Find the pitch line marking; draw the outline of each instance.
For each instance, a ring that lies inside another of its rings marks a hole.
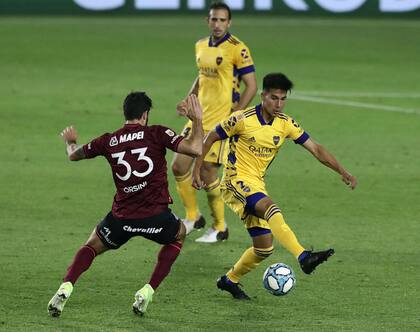
[[[322,97],[356,97],[379,98],[420,98],[420,93],[414,92],[401,92],[403,93],[395,92],[348,92],[326,91],[299,91],[299,94],[307,96]]]
[[[334,99],[309,96],[299,95],[292,95],[291,98],[298,100],[314,102],[326,104],[330,104],[343,106],[347,106],[365,109],[372,109],[384,111],[402,113],[415,114],[420,115],[420,110],[414,109],[408,109],[399,107],[377,104],[356,102],[344,100],[340,100]]]

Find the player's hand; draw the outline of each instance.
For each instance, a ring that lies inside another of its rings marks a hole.
[[[202,119],[202,111],[201,106],[198,99],[196,95],[192,94],[188,96],[187,101],[187,112],[186,116],[192,121],[201,121]]]
[[[202,180],[201,178],[199,168],[198,170],[194,169],[193,171],[192,178],[192,185],[195,189],[200,190],[205,188],[206,186],[206,185]]]
[[[178,115],[182,116],[186,116],[187,114],[187,105],[188,107],[186,100],[183,100],[176,105],[176,110],[178,114]]]
[[[68,144],[76,143],[77,141],[77,137],[78,137],[76,129],[72,126],[68,126],[70,127],[66,127],[60,134],[62,137],[65,143]]]
[[[351,175],[352,174],[345,172],[342,176],[342,180],[345,184],[350,186],[353,191],[356,188],[357,184],[357,180],[355,176]]]

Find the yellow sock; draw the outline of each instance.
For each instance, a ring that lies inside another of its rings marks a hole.
[[[285,222],[280,209],[274,204],[269,207],[265,213],[265,220],[268,222],[274,237],[279,241],[282,246],[297,258],[305,250],[298,241],[294,233],[290,228]]]
[[[224,203],[221,196],[220,185],[220,180],[218,179],[207,186],[207,195],[208,203],[210,210],[212,216],[214,220],[213,224],[213,228],[219,231],[225,231],[224,210]]]
[[[185,176],[175,177],[176,183],[176,188],[180,198],[184,206],[187,220],[194,221],[198,219],[199,215],[199,210],[197,205],[195,189],[192,186],[192,181],[191,172],[188,172]]]
[[[235,264],[233,268],[228,271],[226,275],[233,283],[238,283],[241,277],[247,273],[253,270],[265,259],[272,254],[274,250],[273,245],[269,248],[257,248],[251,247],[246,250],[241,257]]]

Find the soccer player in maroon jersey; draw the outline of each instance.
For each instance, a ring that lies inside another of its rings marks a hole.
[[[168,189],[166,158],[165,160],[166,149],[196,157],[201,155],[203,136],[201,107],[195,94],[190,96],[185,111],[187,116],[193,123],[192,135],[187,139],[166,127],[158,125],[147,126],[152,100],[143,92],[132,92],[125,98],[123,109],[126,122],[123,127],[112,133],[106,133],[84,145],[77,145],[77,133],[74,127],[66,127],[61,134],[65,143],[69,160],[74,161],[102,156],[106,158],[111,168],[116,189],[112,209],[95,228],[86,242],[76,254],[72,263],[68,268],[62,284],[48,304],[48,313],[55,317],[59,317],[71,293],[74,285],[82,273],[88,269],[96,256],[110,249],[117,249],[128,241],[131,237],[140,236],[163,245],[157,257],[157,262],[149,282],[135,294],[135,300],[132,311],[143,316],[155,290],[167,275],[180,252],[185,236],[185,227],[180,219],[174,215],[168,207],[172,202]]]

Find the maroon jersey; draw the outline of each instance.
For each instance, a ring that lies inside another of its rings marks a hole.
[[[128,124],[113,133],[107,133],[95,139],[83,146],[86,158],[93,158],[100,155],[107,159],[111,167],[116,190],[112,208],[112,212],[115,217],[121,219],[138,219],[156,215],[167,209],[172,202],[168,189],[166,158],[165,160],[166,148],[176,151],[179,144],[183,138],[167,127],[157,125],[153,126],[142,126],[138,124]]]

